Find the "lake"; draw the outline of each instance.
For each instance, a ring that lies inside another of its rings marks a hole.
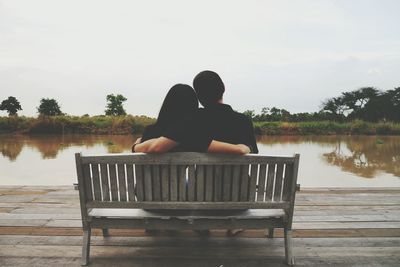
[[[302,187],[400,187],[400,136],[262,136],[257,137],[260,154],[273,155],[292,155],[300,152],[299,182]],[[93,154],[130,152],[131,146],[138,136],[126,135],[122,136],[114,135],[48,135],[33,136],[23,135],[0,135],[0,185],[72,185],[76,180],[74,153]]]

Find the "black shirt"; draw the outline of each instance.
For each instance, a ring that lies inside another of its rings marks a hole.
[[[173,148],[170,152],[206,152],[208,147],[211,142],[210,138],[204,134],[200,134],[195,125],[195,121],[192,117],[188,117],[181,121],[167,127],[162,127],[157,124],[153,124],[145,127],[142,137],[141,142],[147,141],[147,140],[161,137],[163,136],[173,140],[179,143],[177,147]],[[190,131],[185,129],[192,129]]]
[[[190,151],[206,152],[208,147],[212,140],[220,141],[235,144],[244,144],[250,147],[252,153],[258,153],[258,150],[255,138],[253,125],[250,119],[245,115],[234,111],[229,105],[223,104],[217,104],[206,108],[199,109],[195,116],[176,127],[170,129],[164,136],[184,145],[185,147],[194,149]]]
[[[255,138],[253,125],[251,120],[245,115],[237,112],[232,109],[231,106],[224,104],[218,104],[199,110],[200,116],[204,119],[204,123],[208,122],[209,128],[210,133],[211,131],[212,139],[215,140],[235,144],[244,144],[250,147],[252,153],[258,153],[258,149]]]

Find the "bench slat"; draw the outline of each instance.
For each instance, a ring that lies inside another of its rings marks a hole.
[[[255,197],[256,197],[257,176],[258,174],[258,164],[252,164],[251,167],[250,174],[249,191],[249,201],[256,201]]]
[[[99,164],[91,164],[92,176],[93,188],[95,200],[101,200],[101,189],[99,171]]]
[[[82,163],[122,163],[120,164],[132,163],[144,165],[148,164],[187,165],[195,164],[210,165],[240,165],[251,164],[282,163],[294,163],[294,157],[280,157],[257,155],[252,154],[244,155],[217,154],[213,154],[190,152],[183,152],[181,153],[149,154],[139,153],[94,155],[90,155],[82,156]]]
[[[240,183],[240,165],[234,165],[232,169],[232,201],[239,201]]]
[[[205,172],[205,166],[201,165],[196,165],[196,197],[197,201],[204,201],[204,190]]]
[[[196,186],[195,165],[189,165],[188,172],[188,201],[194,201],[196,198],[196,192],[195,190]]]
[[[111,197],[112,201],[118,201],[118,187],[117,182],[116,165],[114,164],[109,164],[110,181],[111,189]]]
[[[232,166],[228,165],[224,165],[223,168],[223,201],[230,201],[231,199],[231,195],[232,189],[231,191],[232,179]]]
[[[135,189],[134,183],[135,185],[134,180],[133,166],[132,164],[128,164],[126,165],[127,179],[127,185],[128,197],[130,202],[135,201],[135,192],[134,187]]]
[[[276,165],[274,164],[269,164],[268,166],[268,170],[267,179],[265,199],[268,200],[272,200],[273,195],[273,191],[275,176],[275,169]]]
[[[101,181],[102,187],[103,201],[110,201],[110,194],[108,173],[107,164],[102,163],[101,165],[100,163],[100,167]]]
[[[187,192],[186,188],[187,186],[187,179],[186,174],[187,166],[185,165],[182,165],[178,166],[178,200],[181,201],[185,201],[187,200],[186,196]]]
[[[119,189],[120,201],[127,201],[127,196],[125,170],[125,165],[123,164],[119,164],[117,165],[118,171],[118,177]]]
[[[145,199],[144,196],[144,184],[143,177],[144,179],[143,170],[143,166],[141,165],[137,165],[136,163],[135,168],[135,173],[136,185],[136,189],[137,201],[142,201]]]
[[[212,201],[213,199],[213,195],[214,181],[213,177],[214,173],[214,166],[212,165],[208,165],[206,166],[205,167],[206,171],[205,180],[205,201]]]
[[[268,209],[272,208],[283,209],[287,208],[290,204],[287,202],[231,202],[233,201],[227,202],[185,202],[171,201],[165,202],[155,201],[133,202],[99,202],[93,201],[87,203],[87,208],[128,208],[151,209],[155,209],[159,210],[166,209],[166,210],[173,209],[194,209],[198,210],[211,209]]]
[[[248,199],[249,180],[249,165],[246,164],[241,166],[241,177],[240,196],[240,201],[247,201]]]
[[[278,228],[284,228],[284,223],[283,218],[277,218],[273,217],[267,219],[263,218],[259,219],[258,218],[252,219],[218,219],[200,218],[191,220],[171,219],[166,220],[164,219],[149,218],[145,219],[131,219],[109,218],[92,218],[91,226],[95,228],[108,228],[131,229],[144,229],[171,230],[192,230],[225,229],[255,229]]]
[[[275,185],[273,201],[279,201],[281,200],[282,188],[283,176],[284,164],[280,164],[277,164],[277,170],[276,174]]]
[[[223,197],[222,197],[223,179],[223,165],[218,165],[214,166],[214,201],[222,201]]]
[[[160,171],[161,173],[160,165],[152,165],[152,176],[153,194],[153,200],[155,201],[159,201],[162,199],[161,188],[161,182]]]
[[[173,201],[177,201],[178,199],[178,166],[176,165],[171,165],[170,170],[170,200]]]
[[[152,180],[151,165],[144,165],[143,167],[144,171],[144,175],[143,179],[144,185],[144,196],[146,201],[153,201],[152,187]]]
[[[161,165],[161,184],[162,200],[164,201],[168,201],[169,199],[169,166],[167,165]]]
[[[266,167],[268,167],[264,164],[261,164],[260,167],[259,172],[259,176],[257,190],[257,201],[264,201],[265,188],[266,176]]]
[[[284,177],[283,193],[282,197],[283,201],[289,201],[291,192],[290,190],[293,177],[293,164],[286,164],[285,172]]]
[[[183,211],[179,210],[171,211],[167,214],[164,212],[160,212],[148,210],[138,209],[106,209],[97,208],[93,209],[89,212],[89,216],[96,217],[114,217],[135,218],[139,219],[154,218],[164,219],[168,218],[191,219],[207,218],[210,219],[229,219],[233,218],[240,219],[257,219],[276,217],[284,217],[285,213],[283,209],[250,209],[238,211],[223,211],[219,210],[218,212],[206,210],[185,210]]]
[[[89,201],[93,200],[93,195],[91,178],[90,171],[90,165],[88,164],[84,164],[82,165],[84,178],[86,192],[85,193],[87,200]]]

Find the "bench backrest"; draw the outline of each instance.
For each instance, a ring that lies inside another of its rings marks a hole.
[[[157,209],[219,209],[264,208],[282,208],[292,213],[295,195],[299,157],[298,153],[292,157],[274,157],[258,155],[246,155],[244,156],[185,152],[183,153],[149,154],[138,153],[132,154],[113,154],[89,156],[83,156],[79,153],[76,154],[76,162],[81,202],[82,209],[93,208],[134,208]]]

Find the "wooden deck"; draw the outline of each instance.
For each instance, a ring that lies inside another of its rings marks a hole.
[[[294,252],[297,266],[400,266],[400,188],[392,189],[302,189],[297,196],[294,221]],[[78,192],[71,187],[21,187],[0,187],[0,266],[80,266],[82,237]],[[224,231],[212,231],[211,237],[203,238],[190,231],[178,233],[162,233],[156,236],[150,236],[140,230],[110,230],[111,237],[104,239],[96,229],[93,234],[91,253],[91,266],[253,266],[285,266],[282,232],[277,230],[275,239],[267,239],[264,231],[247,231],[236,237],[226,237]]]

